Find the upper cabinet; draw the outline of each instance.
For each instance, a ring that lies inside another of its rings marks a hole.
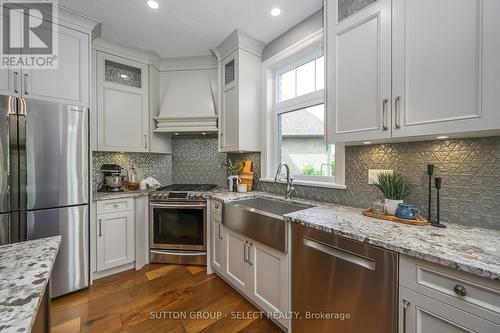
[[[96,77],[97,83],[98,139],[98,150],[107,151],[149,152],[149,113],[148,66],[145,64],[97,51],[97,73]]]
[[[220,57],[219,76],[220,92],[219,137],[219,147],[221,152],[248,151],[260,151],[260,133],[261,87],[262,81],[261,76],[262,52],[264,44],[252,37],[236,30],[223,42],[217,48]]]
[[[369,140],[380,141],[413,137],[431,138],[440,135],[465,136],[479,132],[492,133],[500,129],[500,93],[500,65],[497,60],[500,56],[500,2],[491,0],[399,0],[359,1],[336,0],[325,4],[326,10],[328,90],[327,94],[329,122],[329,142],[357,143]]]
[[[59,24],[57,32],[58,39],[57,56],[58,66],[54,69],[30,69],[26,67],[4,69],[0,69],[0,93],[25,97],[40,100],[88,107],[90,102],[89,98],[90,46],[90,37],[89,33],[68,28]]]

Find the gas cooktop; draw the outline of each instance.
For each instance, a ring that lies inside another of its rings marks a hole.
[[[194,200],[198,201],[204,199],[204,192],[209,192],[214,190],[218,188],[218,185],[210,184],[173,184],[158,188],[158,189],[150,194],[151,199],[155,201],[187,200]]]

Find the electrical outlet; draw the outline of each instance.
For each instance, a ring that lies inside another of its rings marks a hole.
[[[378,184],[378,175],[384,173],[393,174],[393,170],[383,170],[373,169],[369,169],[368,172],[368,184]]]

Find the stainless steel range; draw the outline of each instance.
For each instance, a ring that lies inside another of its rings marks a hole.
[[[157,263],[169,263],[199,265],[206,265],[207,243],[207,206],[206,193],[216,189],[219,185],[207,184],[174,184],[160,188],[150,194],[150,262]]]

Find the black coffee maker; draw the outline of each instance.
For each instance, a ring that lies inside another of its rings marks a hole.
[[[103,179],[99,187],[99,192],[118,192],[123,191],[123,184],[122,167],[116,164],[103,164],[101,167],[101,171],[103,174]]]

